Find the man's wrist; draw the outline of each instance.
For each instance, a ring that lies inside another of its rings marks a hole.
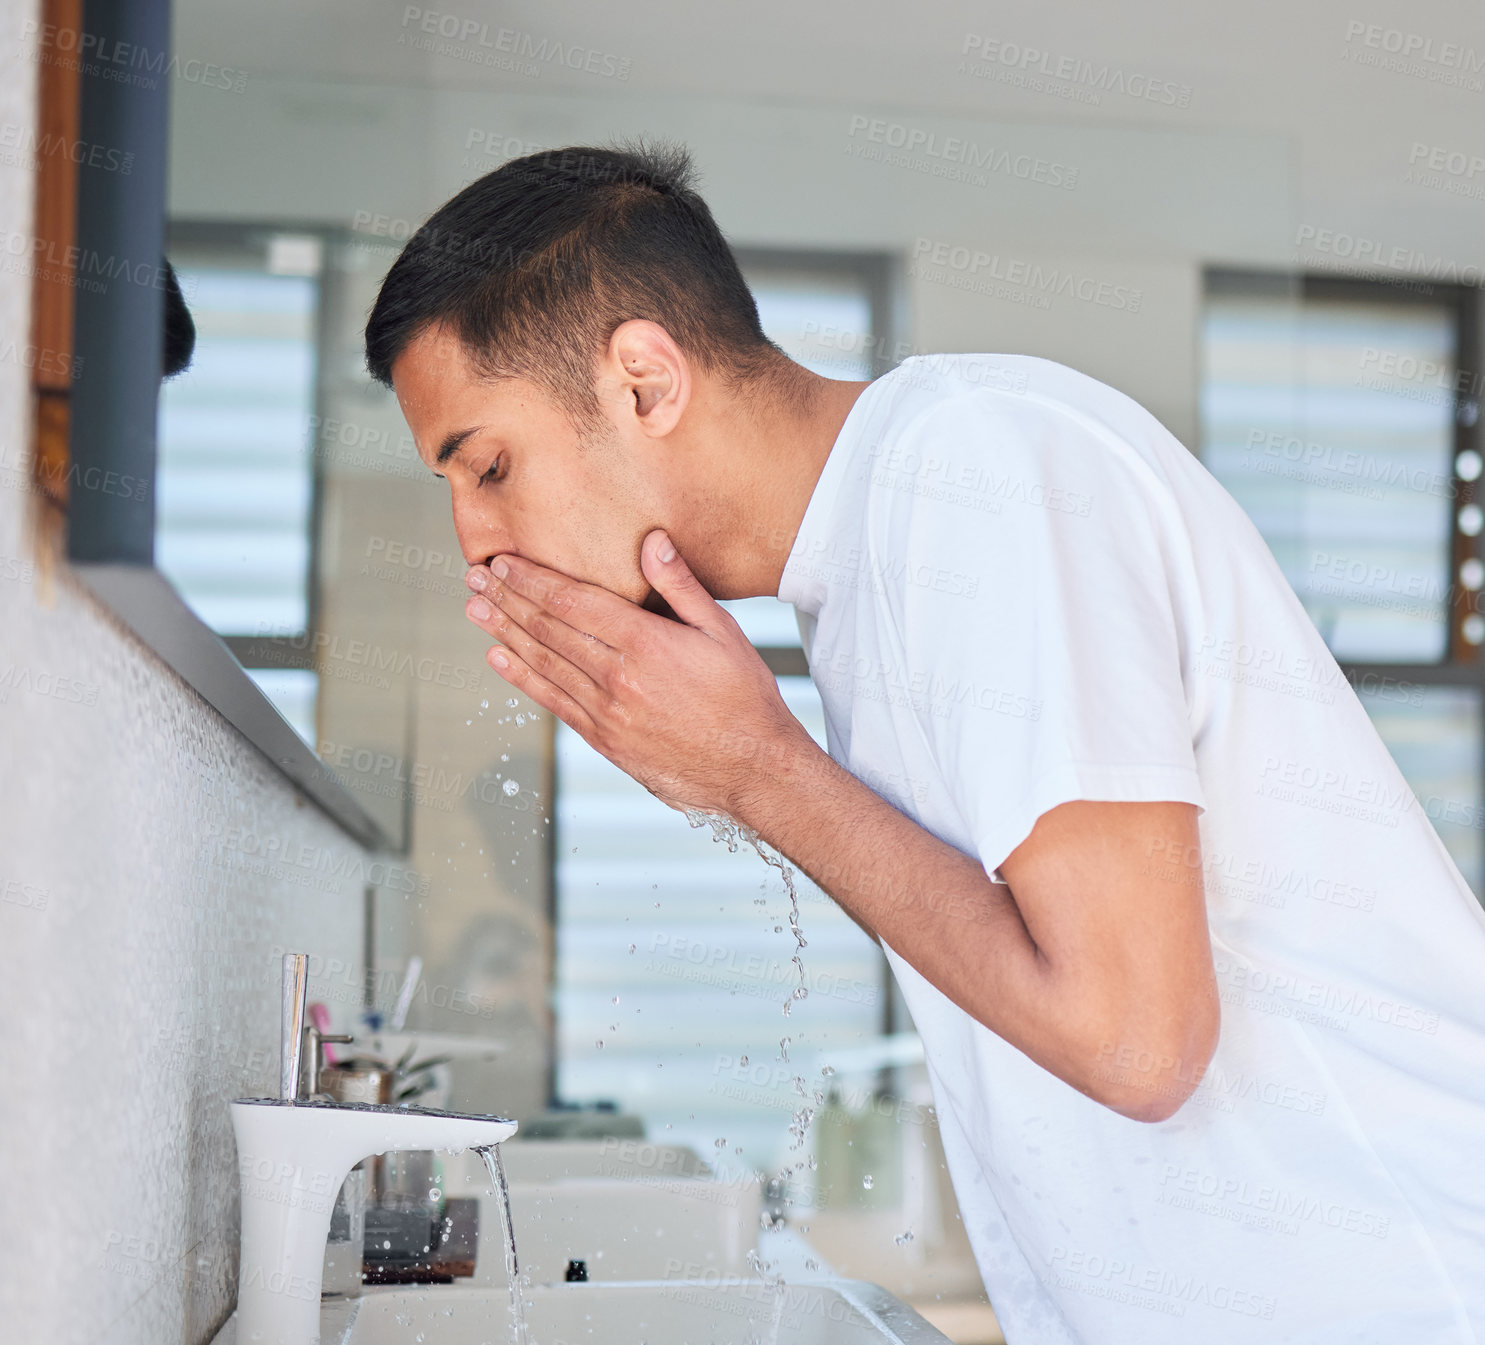
[[[795,724],[766,739],[754,739],[753,750],[746,753],[742,771],[730,794],[728,812],[733,819],[768,839],[781,807],[796,807],[799,794],[824,759],[829,760],[817,744],[801,726]]]

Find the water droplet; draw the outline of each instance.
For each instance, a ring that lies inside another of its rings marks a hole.
[[[632,943],[628,945],[628,952],[633,955],[636,951],[636,945]]]
[[[901,1246],[906,1245],[914,1240],[914,1234],[910,1228],[894,1238],[896,1245]]]
[[[515,717],[515,722],[518,727],[526,725],[526,716],[523,714],[517,714]]]
[[[489,702],[487,698],[481,701],[480,705],[480,709],[484,710],[489,708]]]
[[[436,1202],[440,1200],[442,1196],[442,1191],[436,1187],[431,1187],[428,1194],[430,1201]]]
[[[616,995],[612,997],[612,1003],[617,1006],[620,1002],[620,997]]]
[[[828,1077],[833,1076],[836,1072],[834,1067],[828,1064],[821,1067],[821,1076]]]
[[[725,1148],[727,1143],[725,1137],[720,1137],[715,1140],[715,1147],[719,1149]]]
[[[519,791],[520,787],[518,782],[514,779],[508,779],[503,782],[502,789],[506,796],[515,796]]]
[[[739,1064],[743,1067],[747,1067],[749,1062],[749,1057],[746,1055],[741,1055]]]
[[[774,933],[781,933],[783,928],[781,924],[776,924],[774,927]]]
[[[602,1048],[604,1044],[602,1040],[600,1039],[595,1042],[595,1046],[600,1049]]]
[[[519,704],[519,700],[515,697],[511,697],[506,700],[506,706],[509,708],[516,708]]]
[[[864,1189],[869,1190],[873,1188],[874,1184],[874,1177],[870,1174],[865,1174],[862,1179],[862,1185]]]
[[[805,1264],[806,1269],[812,1271],[818,1271],[820,1268],[820,1264],[817,1260],[810,1258],[811,1259],[806,1259]]]
[[[499,759],[503,762],[509,762],[509,753],[502,753]]]

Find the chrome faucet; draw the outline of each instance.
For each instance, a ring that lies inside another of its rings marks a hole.
[[[238,1345],[318,1345],[323,1262],[335,1198],[350,1169],[366,1158],[400,1148],[452,1153],[499,1144],[517,1132],[516,1122],[500,1117],[442,1112],[418,1107],[330,1102],[300,1098],[307,982],[307,955],[284,955],[280,1097],[238,1099],[231,1104],[241,1187],[241,1249],[236,1320]]]

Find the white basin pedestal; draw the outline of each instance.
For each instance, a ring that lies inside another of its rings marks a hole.
[[[241,1183],[241,1251],[236,1329],[237,1345],[315,1345],[319,1342],[323,1261],[335,1198],[351,1169],[363,1159],[392,1150],[433,1150],[448,1153],[501,1143],[517,1131],[516,1123],[503,1118],[432,1111],[421,1108],[243,1098],[231,1104]]]

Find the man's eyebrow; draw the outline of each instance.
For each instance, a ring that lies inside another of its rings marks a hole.
[[[483,427],[476,426],[452,432],[445,437],[437,453],[436,460],[437,465],[443,465],[459,450],[467,439],[476,433]]]

